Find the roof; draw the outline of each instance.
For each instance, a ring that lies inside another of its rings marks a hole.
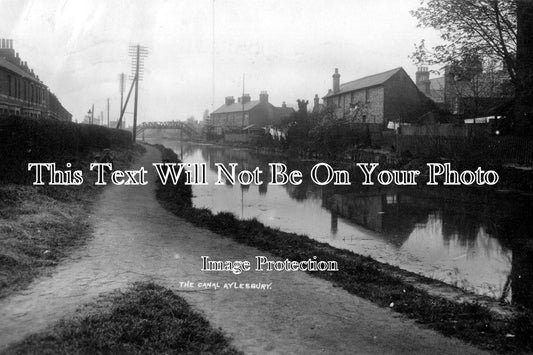
[[[276,116],[281,117],[287,117],[295,113],[295,109],[291,107],[274,107],[275,113]]]
[[[10,71],[15,73],[23,77],[38,83],[41,84],[43,83],[39,81],[39,80],[18,66],[10,62],[5,58],[4,57],[0,57],[0,67],[4,67]]]
[[[223,105],[213,112],[213,114],[229,113],[238,112],[243,112],[249,111],[258,105],[261,102],[258,100],[253,100],[255,101],[250,101],[244,104],[240,103],[234,103],[230,105]]]
[[[381,85],[391,78],[394,75],[403,69],[402,66],[394,69],[384,72],[368,76],[352,81],[345,83],[340,85],[340,89],[337,93],[330,92],[324,97],[330,97],[339,95],[344,93],[358,90],[374,86]]]
[[[436,78],[430,79],[430,91],[429,98],[431,98],[434,102],[439,103],[444,103],[444,98],[445,78],[443,77],[438,77],[440,78]]]

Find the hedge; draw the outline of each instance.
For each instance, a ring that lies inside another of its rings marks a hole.
[[[108,128],[100,126],[59,121],[52,119],[38,119],[14,116],[0,118],[0,183],[27,183],[30,177],[26,167],[29,162],[55,162],[59,164],[70,162],[74,165],[82,157],[86,157],[94,152],[109,148],[131,146],[132,136],[130,132],[122,130]]]

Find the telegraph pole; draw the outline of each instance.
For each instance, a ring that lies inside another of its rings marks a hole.
[[[91,125],[94,124],[94,104],[92,104],[91,115]]]
[[[214,109],[215,95],[215,0],[212,0],[212,107],[211,112],[214,112],[215,108]]]
[[[110,100],[111,99],[107,98],[107,125],[108,129],[110,127],[109,114],[109,108]]]
[[[123,102],[124,91],[125,87],[125,75],[126,74],[122,73],[120,75],[120,92],[121,94],[120,105],[119,116],[122,112]],[[124,128],[126,127],[125,122],[125,120],[124,120],[121,127],[116,127],[119,128]],[[119,120],[120,122],[120,119]]]
[[[148,53],[147,48],[138,44],[135,46],[130,46],[129,51],[129,55],[133,58],[132,69],[134,72],[133,79],[135,84],[134,103],[133,133],[133,143],[137,142],[136,141],[137,127],[137,119],[138,97],[138,92],[139,82],[142,78],[143,65],[142,60],[146,57]]]
[[[242,106],[242,114],[241,131],[244,127],[245,115],[244,105],[244,101],[245,85],[245,75],[243,72],[243,88],[241,100]]]
[[[137,78],[135,87],[134,106],[133,137],[134,144],[136,140],[137,120],[138,96],[139,78],[140,46],[141,45],[137,45],[136,58],[135,62],[136,66],[135,76]]]

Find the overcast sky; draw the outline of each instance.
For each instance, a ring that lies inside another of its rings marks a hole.
[[[111,120],[118,116],[120,96],[118,78],[121,72],[131,73],[127,46],[139,43],[149,48],[149,55],[146,59],[144,79],[140,84],[139,101],[139,121],[183,120],[192,115],[200,119],[205,109],[212,111],[212,12],[213,0],[11,0],[0,0],[2,19],[0,23],[0,37],[13,39],[14,48],[73,115],[73,120],[81,120],[94,102],[96,112],[105,111],[107,97],[111,99]],[[315,93],[322,97],[331,86],[333,68],[339,67],[341,83],[402,66],[413,78],[416,69],[408,57],[417,42],[424,37],[431,44],[438,43],[438,34],[431,30],[419,29],[409,12],[420,4],[418,0],[215,0],[215,108],[223,104],[225,96],[242,95],[242,80],[245,73],[245,92],[257,99],[260,91],[267,90],[272,104],[279,106],[284,101],[294,107],[298,98],[308,99],[311,105]],[[131,114],[126,117],[131,124]]]

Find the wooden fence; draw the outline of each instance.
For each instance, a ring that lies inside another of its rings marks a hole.
[[[501,164],[506,163],[512,163],[533,166],[533,139],[527,137],[507,136],[479,136],[465,137],[451,136],[447,137],[443,136],[417,135],[408,136],[396,134],[393,132],[383,132],[383,140],[382,147],[391,150],[401,153],[409,152],[415,156],[430,158],[444,157],[450,159],[457,159],[497,163]]]

